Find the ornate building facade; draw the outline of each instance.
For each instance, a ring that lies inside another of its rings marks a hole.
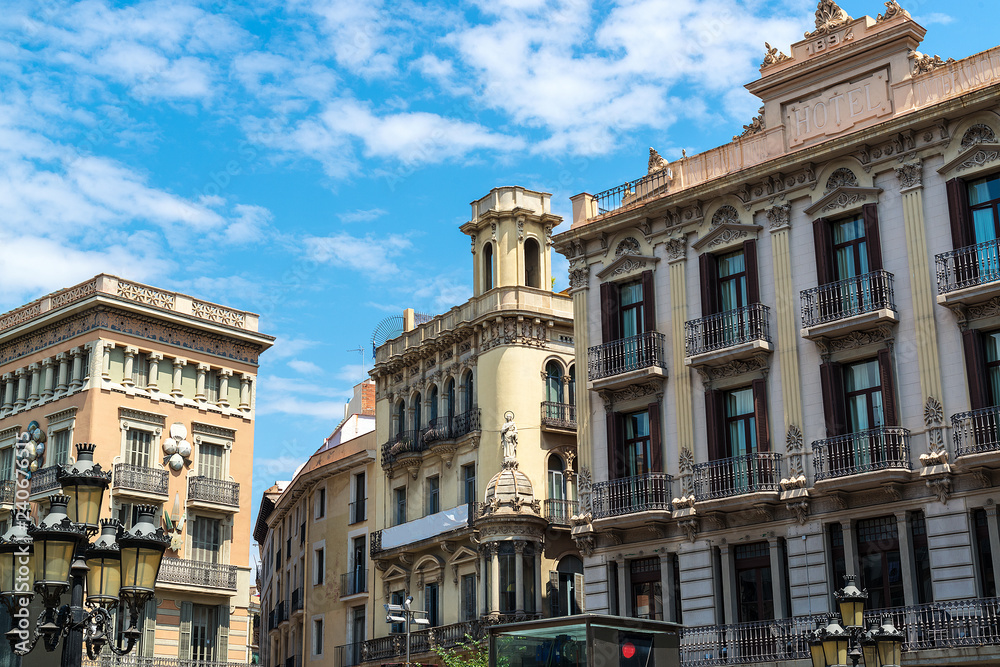
[[[245,663],[251,643],[249,541],[256,377],[259,355],[270,347],[274,339],[258,331],[258,315],[104,274],[39,299],[0,316],[0,507],[0,523],[7,524],[12,509],[15,467],[14,443],[21,432],[32,432],[30,498],[43,517],[49,496],[59,491],[55,467],[76,457],[75,443],[96,443],[95,461],[112,474],[111,488],[103,503],[104,514],[131,526],[137,504],[163,504],[159,517],[173,539],[161,567],[155,595],[142,619],[143,635],[133,654],[164,665]],[[38,657],[32,654],[24,664],[34,664]]]
[[[774,662],[809,658],[804,633],[815,627],[817,615],[833,611],[833,592],[852,574],[867,591],[871,620],[887,614],[905,634],[906,664],[957,664],[997,657],[998,634],[1000,545],[994,484],[1000,463],[1000,346],[1000,84],[1000,47],[953,62],[916,52],[926,30],[894,1],[877,17],[852,18],[832,1],[817,6],[816,27],[785,54],[768,45],[760,78],[746,86],[763,104],[760,114],[729,144],[669,163],[651,148],[647,175],[616,189],[573,197],[573,227],[555,239],[556,249],[569,258],[579,360],[578,431],[580,446],[580,513],[573,517],[573,536],[585,556],[586,610],[683,622],[682,662],[703,665]]]

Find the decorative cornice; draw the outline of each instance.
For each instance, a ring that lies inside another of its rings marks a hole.
[[[960,172],[972,168],[978,167],[997,160],[1000,156],[1000,143],[979,143],[971,145],[963,150],[952,160],[938,169],[938,173],[943,175],[953,170]]]
[[[923,54],[913,49],[908,56],[912,61],[912,69],[911,71],[914,76],[931,72],[936,69],[955,62],[954,58],[949,58],[945,61],[938,55],[931,56]]]
[[[903,17],[910,18],[910,14],[898,4],[897,0],[889,0],[884,3],[886,9],[885,14],[877,14],[876,23],[880,23],[888,21],[898,17]]]
[[[848,209],[869,201],[878,203],[878,196],[883,190],[877,187],[840,186],[827,193],[806,210],[806,214],[810,216],[839,209]]]
[[[142,422],[160,426],[165,426],[166,416],[129,408],[119,407],[119,419]]]
[[[700,239],[696,242],[692,244],[692,248],[699,252],[716,248],[733,243],[750,236],[756,237],[757,233],[763,228],[758,225],[750,225],[723,223],[714,228]]]
[[[78,410],[78,406],[72,406],[45,416],[50,425],[60,422],[69,420],[74,418]]]
[[[192,433],[199,433],[207,435],[222,437],[230,440],[234,440],[237,433],[236,429],[229,428],[215,425],[192,421],[191,428]]]
[[[624,274],[646,269],[648,265],[652,265],[659,261],[659,257],[629,254],[625,254],[618,257],[606,267],[597,273],[597,277],[602,280],[619,276]]]

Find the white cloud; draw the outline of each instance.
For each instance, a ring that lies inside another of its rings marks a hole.
[[[919,16],[915,16],[914,20],[921,25],[925,27],[935,24],[945,25],[953,23],[955,19],[950,15],[938,12],[932,12],[927,14],[923,14]]]
[[[298,359],[294,359],[287,362],[287,365],[298,373],[306,375],[320,375],[324,372],[322,368],[314,362]]]
[[[362,272],[366,278],[374,280],[384,280],[398,273],[399,269],[391,260],[411,246],[411,242],[402,236],[394,235],[383,237],[368,236],[363,238],[343,233],[332,236],[324,237],[311,237],[303,239],[304,251],[308,259],[321,263],[347,268]]]
[[[345,213],[338,214],[338,218],[343,222],[348,224],[360,222],[370,222],[387,214],[386,210],[379,208],[361,209]]]

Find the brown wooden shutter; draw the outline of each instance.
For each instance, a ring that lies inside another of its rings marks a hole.
[[[751,383],[753,396],[755,421],[756,425],[757,445],[757,452],[770,452],[770,441],[767,402],[767,389],[766,380],[762,379],[756,379]]]
[[[757,254],[757,241],[752,239],[744,242],[743,246],[746,278],[747,280],[747,290],[748,304],[760,303],[760,297]]]
[[[973,411],[989,407],[989,395],[987,389],[985,351],[981,331],[973,329],[963,331],[963,340],[970,400],[970,407]]]
[[[642,280],[643,300],[643,332],[656,331],[655,295],[652,271],[644,271],[641,276]]]
[[[617,283],[601,283],[601,314],[603,342],[605,343],[620,340],[619,293]]]
[[[623,421],[620,413],[612,412],[607,414],[609,479],[618,479],[623,477],[623,472],[622,449],[624,442]]]
[[[878,219],[877,204],[865,204],[862,209],[870,271],[877,271],[883,269]]]
[[[701,286],[701,298],[702,316],[706,317],[718,313],[718,276],[717,261],[714,255],[709,253],[705,253],[699,256],[699,263]]]
[[[889,349],[884,348],[878,351],[878,359],[882,392],[884,416],[886,426],[899,426],[899,420],[892,361]]]
[[[650,472],[664,472],[663,467],[660,409],[660,403],[656,402],[648,405],[651,455],[650,468]]]
[[[835,276],[833,268],[833,248],[832,229],[827,219],[821,218],[814,221],[813,228],[818,284],[823,285],[835,282]]]
[[[834,362],[827,362],[820,365],[821,382],[827,434],[828,438],[844,434],[847,428],[846,409],[842,366]]]
[[[946,182],[946,190],[949,208],[950,223],[954,249],[966,247],[974,244],[971,221],[971,216],[968,199],[967,183],[959,177]]]
[[[724,433],[724,401],[723,392],[716,390],[707,390],[705,394],[706,408],[706,426],[709,461],[715,461],[727,458],[726,451],[726,441]]]

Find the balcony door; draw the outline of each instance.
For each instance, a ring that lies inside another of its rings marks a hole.
[[[856,529],[859,560],[859,570],[862,576],[862,581],[858,583],[859,588],[867,589],[869,596],[866,608],[879,609],[904,606],[904,598],[902,564],[898,534],[898,523],[895,515],[857,521]]]
[[[220,560],[222,537],[222,528],[220,520],[213,518],[199,516],[194,519],[192,534],[191,555],[193,560],[208,563],[218,564]]]
[[[358,593],[366,590],[366,536],[359,536],[352,539],[352,554],[351,558],[352,564],[351,576],[352,580],[352,593]]]
[[[603,342],[607,343],[630,338],[646,332],[655,330],[655,313],[652,271],[644,271],[639,279],[620,283],[610,282],[601,284],[601,309]]]
[[[752,544],[734,546],[734,563],[737,585],[738,622],[744,623],[774,619],[774,608],[771,565],[768,542],[760,542]]]
[[[973,236],[973,245],[982,246],[976,249],[976,267],[980,280],[994,280],[1000,277],[1000,258],[995,241],[1000,237],[1000,176],[995,175],[968,183],[968,194]]]
[[[662,593],[662,585],[659,555],[651,558],[638,559],[630,561],[631,599],[631,615],[636,618],[655,620],[663,620]]]
[[[609,480],[624,480],[611,490],[609,500],[612,511],[621,512],[654,504],[659,505],[669,501],[665,496],[669,493],[663,479],[653,479],[649,474],[663,471],[660,428],[660,403],[652,403],[644,410],[628,413],[613,413],[608,415]]]
[[[202,443],[199,447],[199,458],[198,467],[200,476],[212,479],[219,480],[223,479],[224,475],[224,462],[225,448],[220,445]]]
[[[216,642],[219,630],[218,617],[218,608],[214,606],[200,605],[194,605],[192,611],[191,634],[191,659],[196,664],[216,661]]]

